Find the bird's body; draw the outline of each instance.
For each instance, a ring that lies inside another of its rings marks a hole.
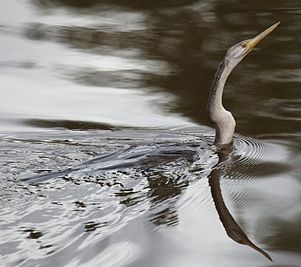
[[[220,146],[228,145],[232,143],[236,124],[235,120],[231,113],[224,108],[222,101],[223,91],[227,78],[238,63],[253,49],[255,45],[275,29],[279,24],[278,22],[267,29],[255,37],[255,38],[243,41],[233,46],[228,50],[226,55],[220,64],[214,78],[211,88],[208,100],[207,109],[210,120],[214,123],[216,132],[215,137],[215,145]]]

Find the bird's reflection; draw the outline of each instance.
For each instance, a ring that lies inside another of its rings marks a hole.
[[[226,146],[219,149],[218,154],[219,160],[217,164],[216,164],[211,172],[208,177],[211,190],[212,197],[217,211],[220,219],[224,227],[227,234],[231,239],[240,244],[246,245],[254,249],[259,252],[271,261],[272,261],[270,255],[260,248],[253,243],[248,237],[235,220],[228,209],[223,199],[222,192],[220,184],[220,179],[223,175],[224,171],[229,165],[231,161],[230,157],[232,150],[232,146]]]

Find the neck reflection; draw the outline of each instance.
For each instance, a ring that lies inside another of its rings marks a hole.
[[[224,227],[227,234],[231,239],[240,244],[246,245],[254,249],[259,252],[272,262],[272,260],[268,253],[263,250],[254,244],[240,227],[235,220],[228,209],[223,199],[220,183],[220,178],[222,177],[224,170],[228,163],[226,162],[230,160],[230,155],[232,151],[232,146],[226,146],[228,147],[223,147],[219,149],[218,154],[219,160],[217,164],[213,168],[211,172],[208,177],[211,190],[212,197],[217,211],[220,219]]]

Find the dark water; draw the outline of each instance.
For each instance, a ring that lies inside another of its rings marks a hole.
[[[0,174],[0,266],[203,266],[271,266],[282,267],[301,266],[301,156],[301,97],[300,82],[301,72],[300,1],[223,1],[165,0],[148,2],[135,0],[121,1],[13,0],[0,2]],[[244,39],[248,39],[277,21],[281,21],[280,26],[234,70],[227,84],[224,95],[225,105],[236,117],[237,127],[233,150],[218,152],[212,144],[215,135],[205,113],[208,91],[217,66],[228,47]]]

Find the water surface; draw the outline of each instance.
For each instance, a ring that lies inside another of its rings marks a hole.
[[[301,107],[300,74],[300,5],[298,1],[281,2],[199,1],[190,0],[141,2],[136,0],[120,1],[13,0],[0,2],[0,77],[0,208],[0,265],[7,266],[259,266],[301,266],[301,245],[300,124]],[[205,113],[208,91],[219,61],[231,45],[255,35],[277,21],[281,21],[280,26],[234,70],[226,86],[224,97],[225,104],[236,118],[237,127],[233,150],[220,154],[213,145],[214,133]],[[262,253],[268,253],[275,263],[270,262]],[[246,246],[247,239],[255,246]]]

